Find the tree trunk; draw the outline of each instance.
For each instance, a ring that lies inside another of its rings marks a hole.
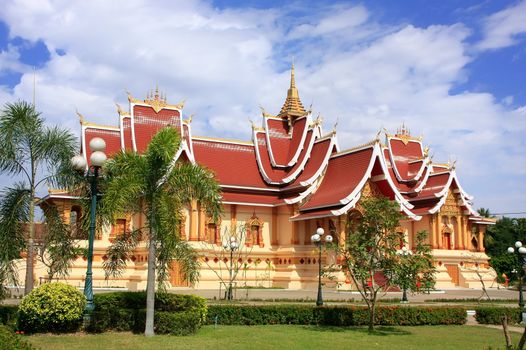
[[[150,238],[149,242],[148,261],[147,283],[146,308],[146,317],[145,330],[144,332],[145,336],[154,336],[154,315],[155,299],[156,267],[156,241],[154,231],[151,226],[149,234]]]
[[[375,300],[371,300],[369,306],[369,321],[368,330],[369,332],[373,332],[374,330],[375,312]]]
[[[521,350],[525,349],[524,348],[524,346],[526,342],[526,326],[524,330],[524,331],[521,337],[520,341],[518,345],[518,349]]]
[[[26,270],[24,291],[25,295],[31,292],[34,286],[34,233],[35,229],[34,216],[35,206],[34,202],[35,192],[34,188],[32,186],[31,190],[29,208],[29,234],[27,247]]]
[[[506,315],[502,317],[502,322],[503,330],[506,342],[506,349],[510,349],[511,347],[511,338],[509,333],[507,316]]]

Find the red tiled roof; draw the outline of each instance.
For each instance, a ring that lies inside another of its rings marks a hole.
[[[122,123],[123,127],[122,131],[122,135],[124,140],[124,144],[125,150],[133,150],[132,138],[131,123],[131,118],[127,116],[122,118]]]
[[[90,163],[90,159],[92,151],[89,146],[90,141],[95,137],[99,137],[103,139],[106,143],[106,150],[104,151],[107,156],[110,157],[121,150],[120,134],[119,130],[110,130],[102,129],[94,127],[86,127],[84,136],[86,148],[85,152],[88,163]]]
[[[135,139],[137,150],[140,154],[146,150],[148,144],[155,134],[162,128],[170,125],[180,131],[181,123],[179,110],[162,109],[157,114],[152,107],[147,106],[135,105],[133,108],[133,116]]]
[[[232,203],[244,203],[264,205],[272,206],[276,204],[281,203],[282,201],[277,194],[253,194],[249,193],[229,192],[222,192],[223,202]]]
[[[328,209],[318,209],[320,210],[315,210],[304,213],[300,213],[290,218],[292,220],[290,221],[295,221],[311,219],[334,216],[336,216],[332,214],[332,210]]]
[[[329,147],[332,145],[331,138],[327,138],[320,141],[315,141],[314,145],[310,153],[310,157],[303,171],[288,187],[294,187],[300,185],[301,182],[313,180],[313,177],[323,165],[324,160],[332,150],[333,147]]]
[[[305,142],[303,145],[301,143],[304,136],[308,129],[307,118],[303,116],[303,118],[298,119],[294,122],[289,149],[288,156],[288,162],[290,163],[292,159],[296,156],[298,150],[302,145],[305,149]]]
[[[408,162],[417,159],[423,159],[424,157],[421,145],[419,141],[409,140],[406,145],[402,140],[395,138],[388,138],[388,146],[390,150],[390,159],[396,169],[394,174],[399,176],[401,180],[407,181],[413,179],[419,171],[414,172],[414,166]]]
[[[233,143],[216,140],[206,140],[193,138],[193,145],[194,155],[196,162],[210,169],[215,173],[217,178],[221,185],[239,186],[261,188],[269,188],[261,176],[256,161],[254,146],[250,145]]]
[[[304,211],[311,209],[323,207],[327,207],[341,204],[340,201],[352,193],[358,185],[365,175],[370,164],[374,149],[372,146],[352,153],[342,154],[331,157],[325,175],[321,184],[317,190],[312,196],[299,210]]]

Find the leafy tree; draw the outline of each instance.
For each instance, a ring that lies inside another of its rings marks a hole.
[[[179,261],[184,275],[191,282],[195,282],[199,275],[199,264],[196,254],[189,244],[180,238],[181,210],[193,200],[198,200],[212,218],[217,219],[221,208],[219,186],[211,172],[196,165],[184,163],[174,163],[174,158],[180,146],[180,137],[175,129],[168,127],[158,132],[152,139],[143,155],[129,151],[116,154],[106,165],[103,170],[106,180],[102,187],[103,194],[100,214],[103,219],[111,222],[124,213],[145,215],[145,227],[139,227],[118,237],[112,246],[108,247],[108,259],[104,265],[108,275],[118,275],[125,269],[128,256],[138,244],[141,237],[147,237],[148,245],[148,264],[145,336],[154,336],[154,301],[156,278],[161,289],[168,278],[172,260]]]
[[[71,157],[74,153],[76,141],[74,136],[68,130],[57,127],[46,126],[40,113],[35,110],[34,106],[26,102],[21,101],[14,103],[7,103],[0,114],[0,173],[22,178],[11,187],[5,189],[2,193],[2,203],[0,207],[0,226],[2,230],[0,234],[0,243],[2,247],[0,255],[2,269],[13,270],[9,266],[22,248],[27,250],[25,285],[25,294],[29,293],[33,288],[34,282],[35,226],[35,205],[37,198],[37,191],[41,185],[46,184],[61,187],[68,181],[71,173],[69,162]],[[23,226],[28,223],[27,238]]]
[[[395,275],[399,258],[397,254],[397,248],[400,242],[400,238],[396,230],[402,217],[398,204],[386,198],[371,197],[360,202],[364,212],[357,226],[351,225],[343,252],[342,267],[350,276],[368,308],[369,314],[369,324],[368,328],[370,332],[374,330],[374,323],[375,311],[378,293],[385,287],[391,283],[391,278]],[[382,284],[380,280],[386,280]],[[380,279],[379,276],[385,277]]]
[[[426,243],[428,235],[426,231],[419,231],[416,236],[416,240],[413,251],[407,251],[407,254],[399,254],[399,260],[395,268],[392,283],[405,290],[415,293],[425,290],[432,289],[435,283],[434,272],[435,274],[435,268],[433,262],[433,258],[430,245]]]
[[[493,216],[488,208],[479,208],[477,211],[477,213],[481,216],[485,218],[489,218],[493,217]]]
[[[526,244],[526,218],[511,218],[503,217],[497,221],[495,225],[489,226],[485,235],[485,244],[486,252],[490,258],[489,264],[496,270],[499,280],[503,283],[502,274],[506,274],[511,281],[516,280],[517,274],[512,273],[513,270],[519,271],[520,266],[515,256],[506,252],[508,247],[514,247],[515,241],[520,241]]]

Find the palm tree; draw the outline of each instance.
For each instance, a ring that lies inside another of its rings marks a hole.
[[[120,215],[128,213],[146,216],[145,227],[139,227],[118,237],[107,253],[108,259],[104,265],[107,275],[118,275],[124,270],[127,258],[143,236],[147,237],[148,245],[148,261],[146,315],[145,336],[154,336],[154,307],[156,278],[161,288],[168,277],[172,261],[179,261],[183,273],[190,282],[196,282],[199,276],[199,265],[196,254],[187,242],[180,238],[181,210],[193,200],[198,200],[211,217],[217,218],[220,213],[221,207],[219,186],[211,172],[197,165],[175,162],[174,158],[181,142],[179,135],[175,129],[168,127],[158,132],[153,138],[144,154],[140,155],[134,152],[121,152],[114,156],[104,167],[105,182],[102,187],[104,193],[100,209],[101,217],[112,222]]]
[[[0,226],[3,232],[0,237],[4,244],[9,244],[13,240],[19,243],[23,240],[27,251],[25,285],[25,294],[29,293],[33,289],[35,221],[35,206],[38,188],[45,183],[55,186],[64,185],[70,171],[69,161],[75,150],[76,138],[68,130],[57,127],[46,126],[40,113],[36,111],[33,105],[23,101],[13,103],[7,103],[0,114],[0,173],[23,178],[12,187],[5,189],[2,194],[2,202],[0,214]],[[24,223],[28,223],[28,231],[27,242],[24,238]],[[11,251],[11,256],[5,254],[2,258],[6,259],[13,256]],[[23,246],[16,246],[15,249],[19,249]]]
[[[490,212],[489,208],[479,208],[477,211],[477,212],[481,217],[486,218],[492,218],[493,216]]]

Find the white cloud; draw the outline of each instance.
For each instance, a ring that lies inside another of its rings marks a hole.
[[[297,82],[304,105],[312,103],[315,113],[321,113],[327,131],[338,121],[339,142],[345,148],[370,140],[382,126],[394,132],[403,120],[415,134],[424,133],[424,142],[431,145],[436,162],[456,158],[464,188],[476,196],[477,205],[500,211],[526,208],[526,199],[505,203],[503,193],[525,192],[526,163],[524,153],[525,107],[510,111],[505,101],[497,102],[491,93],[466,92],[451,95],[452,87],[466,79],[465,66],[473,59],[465,42],[471,31],[462,24],[421,28],[410,25],[395,27],[374,22],[366,7],[341,5],[291,18],[286,9],[256,10],[252,9],[220,10],[198,0],[177,3],[144,1],[114,2],[99,1],[74,4],[68,1],[38,1],[32,2],[7,1],[0,18],[8,24],[11,34],[33,41],[41,39],[51,51],[50,61],[37,72],[37,105],[51,123],[60,123],[78,132],[77,108],[88,120],[116,125],[117,117],[114,101],[126,103],[125,89],[141,99],[157,82],[172,103],[187,98],[185,113],[194,115],[193,134],[249,139],[250,129],[248,119],[259,120],[259,104],[263,105],[269,113],[277,113],[285,97],[290,75],[283,65],[295,56]],[[32,99],[32,73],[24,74],[13,94],[0,85],[0,103],[13,98]],[[64,50],[65,56],[56,55],[55,49]],[[504,188],[501,179],[508,179]]]
[[[478,49],[496,49],[514,45],[517,41],[517,36],[526,33],[526,1],[522,0],[514,5],[491,15],[484,20],[484,38],[478,45]]]

